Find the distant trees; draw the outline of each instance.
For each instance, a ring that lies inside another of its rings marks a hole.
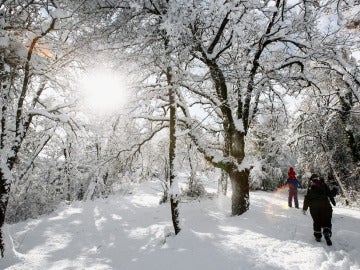
[[[274,190],[283,185],[286,178],[289,166],[295,166],[297,175],[299,178],[301,173],[301,167],[298,167],[297,155],[294,147],[290,144],[293,140],[294,133],[292,125],[293,121],[292,117],[292,113],[287,114],[287,110],[296,110],[294,100],[288,101],[285,108],[282,104],[275,104],[271,102],[272,98],[270,94],[267,112],[260,112],[254,122],[250,137],[248,141],[248,147],[247,152],[251,155],[255,157],[254,167],[251,172],[251,189]]]
[[[359,189],[358,182],[358,175],[357,168],[359,163],[356,159],[356,156],[359,151],[359,141],[360,137],[359,122],[359,104],[344,110],[342,99],[351,98],[352,95],[339,96],[339,89],[335,90],[336,86],[330,86],[330,89],[324,87],[317,89],[311,94],[309,93],[305,98],[301,107],[301,112],[296,122],[296,147],[299,162],[309,171],[320,173],[325,176],[335,177],[339,184],[344,195],[348,200],[347,189]],[[347,115],[347,119],[344,123],[344,115]]]
[[[352,32],[357,31],[348,25],[359,12],[359,2],[353,6],[338,2],[336,8],[329,1],[326,12],[321,9],[316,9],[322,17],[322,23],[315,28],[312,36],[313,46],[308,66],[313,75],[308,75],[311,86],[307,91],[303,91],[303,100],[296,126],[297,141],[299,142],[297,150],[300,163],[310,171],[316,171],[326,176],[335,177],[348,200],[348,190],[359,189],[358,182],[358,169],[360,149],[359,109],[360,93],[360,69],[359,60],[353,57],[353,53],[359,50],[359,36]]]

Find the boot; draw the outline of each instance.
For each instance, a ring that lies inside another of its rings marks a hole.
[[[331,229],[326,227],[326,228],[323,229],[323,234],[325,239],[328,246],[331,246],[332,245],[331,236],[332,234]]]
[[[332,246],[332,242],[329,236],[326,236],[325,239],[328,246]]]
[[[320,232],[318,231],[314,231],[314,236],[316,241],[319,242],[321,241],[321,236],[322,238],[321,230]]]

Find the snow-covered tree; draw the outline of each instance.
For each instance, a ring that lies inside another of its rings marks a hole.
[[[335,2],[329,1],[320,6],[317,2],[303,1],[296,2],[280,1],[174,1],[124,1],[119,2],[99,1],[93,3],[99,12],[112,10],[107,16],[114,18],[108,24],[104,18],[100,25],[103,32],[107,33],[109,40],[122,40],[114,43],[122,49],[119,58],[135,62],[147,74],[143,77],[148,94],[142,96],[147,99],[148,117],[143,117],[158,124],[161,129],[169,123],[164,118],[167,114],[167,110],[162,111],[169,103],[169,95],[174,87],[177,94],[176,103],[177,123],[193,141],[206,160],[229,174],[233,188],[232,211],[234,215],[242,214],[249,209],[249,173],[253,165],[246,153],[246,140],[250,136],[257,113],[262,110],[264,101],[272,92],[275,97],[274,102],[285,103],[279,89],[290,95],[317,84],[318,80],[313,75],[313,64],[321,61],[321,37],[323,33],[321,16],[328,13],[328,9],[335,8]],[[194,113],[196,106],[200,106],[202,112],[206,112],[205,121]]]
[[[296,154],[290,144],[292,142],[293,135],[291,132],[291,125],[292,121],[291,116],[286,113],[288,107],[293,107],[294,103],[288,102],[287,108],[282,107],[276,107],[276,103],[270,101],[273,99],[269,95],[269,107],[259,113],[255,120],[247,146],[248,147],[247,152],[257,160],[251,172],[251,188],[256,189],[273,190],[283,185],[287,177],[287,173],[289,166],[297,166]],[[296,168],[298,178],[300,173],[299,168]]]
[[[299,90],[309,84],[303,74],[307,52],[308,42],[304,33],[304,13],[300,8],[283,1],[267,2],[251,2],[225,1],[224,3],[216,1],[196,2],[178,8],[172,17],[184,18],[177,21],[176,27],[172,26],[174,36],[179,32],[186,37],[194,59],[187,69],[189,73],[188,79],[198,77],[197,81],[191,80],[181,83],[204,104],[208,107],[213,121],[217,126],[218,132],[214,132],[214,137],[207,131],[208,127],[196,121],[189,115],[182,119],[195,143],[208,161],[227,172],[231,180],[233,193],[232,198],[232,215],[240,215],[249,209],[249,175],[252,164],[250,160],[246,158],[246,138],[256,115],[261,108],[263,99],[271,92],[276,92],[277,86],[286,89]],[[223,139],[219,145],[218,140],[214,140],[221,133]],[[204,70],[203,74],[199,76],[197,69]],[[212,83],[206,85],[203,81]],[[209,145],[218,147],[209,148]],[[204,141],[205,135],[208,142]]]
[[[53,130],[56,125],[70,122],[70,118],[64,114],[70,104],[70,96],[60,96],[67,85],[67,80],[55,79],[55,74],[65,73],[64,69],[71,61],[68,56],[74,48],[68,49],[70,32],[66,21],[69,15],[62,6],[58,6],[54,1],[45,2],[35,1],[3,1],[0,7],[1,19],[1,68],[1,104],[2,112],[0,116],[1,127],[0,144],[1,165],[0,170],[0,227],[2,227],[5,219],[5,215],[8,203],[10,188],[14,179],[14,168],[21,163],[20,158],[28,136],[31,133],[36,134],[36,130]],[[34,126],[36,118],[45,118],[49,120],[50,126]],[[38,144],[39,149],[43,148],[48,141],[47,138]],[[0,249],[3,256],[4,247],[2,241],[2,237],[0,233]],[[28,158],[31,160],[40,154],[36,151],[27,153],[35,156]],[[55,101],[53,100],[54,96],[60,97]]]
[[[39,198],[39,212],[47,212],[46,203],[106,196],[117,183],[122,183],[123,178],[137,176],[140,181],[160,172],[170,183],[165,189],[170,196],[175,233],[180,231],[178,210],[179,192],[175,187],[181,161],[186,159],[191,169],[189,189],[195,187],[198,153],[210,164],[222,171],[219,191],[226,192],[226,179],[230,177],[232,189],[232,215],[240,215],[250,208],[249,191],[254,179],[260,177],[265,170],[267,174],[260,186],[271,186],[270,179],[280,181],[284,170],[297,162],[286,143],[297,142],[298,165],[305,170],[328,170],[327,163],[336,175],[343,177],[345,171],[354,172],[359,161],[359,63],[353,56],[359,45],[357,31],[358,2],[332,1],[228,1],[144,0],[30,1],[3,1],[0,17],[1,132],[0,136],[1,178],[0,225],[3,225],[11,187],[14,191],[12,198],[19,205],[11,212],[12,216],[26,211],[27,192]],[[71,105],[74,85],[68,68],[71,64],[72,75],[79,75],[74,69],[86,65],[96,65],[100,54],[109,54],[115,66],[125,65],[128,73],[136,74],[136,98],[128,115],[123,117],[114,114],[107,122],[108,126],[91,126]],[[286,116],[289,95],[301,98],[301,112],[296,115],[294,137],[284,128],[291,125],[291,118]],[[71,124],[70,116],[77,121],[76,131]],[[48,200],[42,198],[43,194],[50,196]]]
[[[327,1],[324,6],[313,10],[320,19],[314,23],[311,39],[313,45],[311,56],[308,63],[309,69],[308,78],[312,85],[304,95],[300,114],[297,120],[298,134],[300,145],[299,151],[300,161],[307,170],[316,171],[325,175],[335,176],[344,194],[347,198],[346,186],[350,180],[359,160],[360,142],[358,123],[358,114],[360,87],[360,69],[359,62],[352,54],[359,50],[359,36],[355,34],[356,28],[353,23],[359,13],[359,3],[347,3],[339,1]]]

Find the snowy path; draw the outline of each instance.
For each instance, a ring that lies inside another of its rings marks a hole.
[[[176,237],[164,237],[172,231],[169,205],[158,205],[160,194],[154,191],[157,187],[152,187],[148,184],[127,196],[113,196],[105,200],[83,203],[77,202],[70,206],[64,206],[53,214],[25,222],[6,226],[6,230],[11,234],[16,252],[8,252],[5,260],[0,260],[0,269],[14,270],[25,269],[67,270],[88,269],[102,270],[107,269],[125,270],[140,269],[156,270],[167,269],[205,269],[209,270],[222,269],[226,270],[237,269],[360,269],[360,211],[335,207],[333,221],[333,246],[327,247],[324,242],[318,243],[313,240],[311,219],[309,215],[304,216],[300,209],[290,209],[286,207],[286,192],[275,193],[255,192],[251,193],[251,210],[240,217],[230,217],[230,198],[215,198],[211,200],[185,202],[181,204],[182,232]]]

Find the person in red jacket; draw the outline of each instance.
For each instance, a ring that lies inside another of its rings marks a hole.
[[[298,208],[299,208],[298,197],[298,190],[297,190],[300,186],[300,184],[297,179],[296,176],[296,174],[293,168],[294,167],[290,167],[288,171],[288,176],[287,180],[285,184],[288,185],[289,189],[288,200],[288,206],[291,207],[292,207],[292,202],[294,198],[295,207]]]

